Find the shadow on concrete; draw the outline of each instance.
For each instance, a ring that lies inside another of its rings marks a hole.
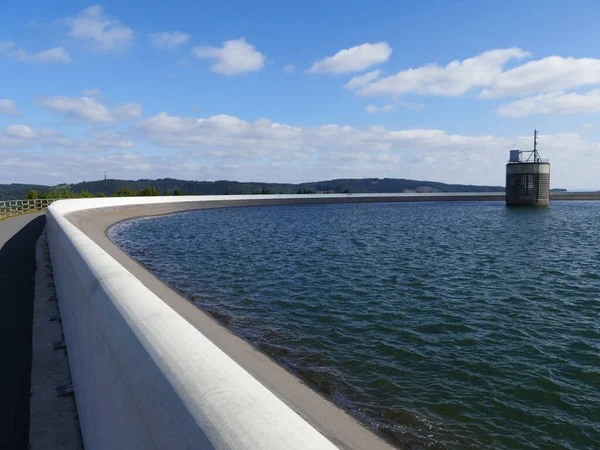
[[[30,389],[32,354],[32,332],[34,289],[36,262],[36,244],[45,224],[45,216],[39,216],[26,225],[0,248],[0,352],[1,356],[0,381],[0,449],[29,449]]]

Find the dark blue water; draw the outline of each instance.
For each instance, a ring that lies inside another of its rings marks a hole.
[[[109,233],[126,251],[219,320],[403,448],[588,449],[600,448],[600,202],[554,202],[548,209],[507,209],[502,203],[419,203],[259,207],[198,211],[121,223]]]

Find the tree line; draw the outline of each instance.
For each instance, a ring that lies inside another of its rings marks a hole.
[[[60,199],[106,197],[108,196],[103,192],[97,192],[93,193],[86,190],[75,192],[68,188],[52,188],[51,190],[43,192],[33,189],[29,190],[27,194],[27,199]],[[126,187],[124,187],[115,191],[109,196],[116,197],[152,196],[168,195],[167,196],[173,195],[177,196],[184,195],[182,190],[177,188],[172,190],[167,190],[161,194],[155,187],[146,187],[140,190],[136,190]]]
[[[103,192],[99,192],[93,193],[86,190],[75,192],[68,188],[52,188],[51,190],[39,192],[38,190],[32,189],[27,192],[27,199],[61,199],[84,198],[117,197],[152,196],[179,196],[184,195],[183,191],[178,188],[172,189],[167,189],[161,193],[155,187],[149,186],[139,190],[132,189],[128,187],[124,187],[112,192],[112,195],[107,195]],[[264,188],[259,191],[252,191],[250,195],[266,195],[271,193],[268,189]],[[314,194],[314,192],[306,189],[300,189],[295,194]],[[226,192],[222,195],[230,195],[230,193]],[[345,193],[349,193],[347,190]]]
[[[107,196],[170,195],[213,195],[280,194],[343,193],[396,193],[413,192],[417,193],[430,192],[503,192],[505,187],[499,186],[460,185],[418,180],[383,178],[341,179],[295,184],[287,183],[241,182],[223,180],[217,181],[199,181],[166,178],[153,180],[149,179],[127,180],[109,179],[51,186],[19,184],[0,184],[0,200],[21,199],[26,198],[31,191],[37,192],[38,198],[67,198]]]

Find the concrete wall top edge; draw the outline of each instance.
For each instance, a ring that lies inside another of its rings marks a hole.
[[[82,210],[107,207],[141,205],[188,202],[202,202],[251,200],[288,199],[332,199],[349,197],[371,199],[379,197],[383,199],[396,197],[405,198],[465,197],[503,196],[505,192],[476,192],[454,193],[394,193],[360,194],[311,194],[307,195],[293,194],[247,195],[181,196],[137,197],[114,197],[58,200],[49,207],[61,215]]]

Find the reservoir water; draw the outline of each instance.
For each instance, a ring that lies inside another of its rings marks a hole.
[[[401,448],[588,449],[600,447],[600,202],[553,202],[548,209],[507,209],[502,202],[442,203],[359,204],[259,207],[206,210],[122,222],[111,229],[108,235],[129,254],[214,317]]]

